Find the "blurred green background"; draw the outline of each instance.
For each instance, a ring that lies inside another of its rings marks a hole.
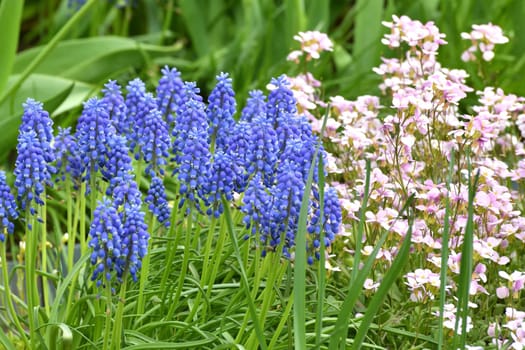
[[[152,90],[158,81],[160,69],[165,64],[177,67],[185,80],[197,81],[205,98],[214,84],[216,75],[222,71],[232,74],[240,107],[251,89],[265,87],[271,77],[285,73],[294,74],[306,68],[323,82],[324,96],[341,95],[349,99],[364,94],[380,94],[377,86],[379,79],[371,69],[380,63],[380,56],[397,55],[379,42],[381,37],[387,30],[380,22],[391,19],[392,14],[407,15],[422,22],[433,20],[444,33],[449,44],[440,49],[439,59],[444,67],[466,69],[471,76],[470,83],[476,90],[488,85],[501,87],[507,92],[525,95],[525,86],[522,82],[525,62],[525,22],[522,17],[525,12],[525,2],[521,0],[462,0],[379,1],[375,0],[341,1],[297,0],[284,1],[256,0],[89,0],[82,6],[73,0],[1,0],[0,5],[0,116],[0,160],[4,161],[15,147],[17,129],[22,110],[21,104],[28,96],[43,101],[58,125],[74,124],[81,108],[81,102],[89,96],[97,93],[108,79],[115,79],[123,85],[131,78],[142,77]],[[496,58],[484,67],[463,63],[459,56],[470,44],[460,38],[460,32],[471,31],[471,25],[489,22],[499,25],[510,39],[510,43],[496,47]],[[292,35],[304,30],[319,30],[327,33],[335,45],[334,53],[325,53],[320,60],[307,67],[298,67],[286,60],[287,53],[299,47]],[[490,75],[480,75],[480,71],[491,71]]]

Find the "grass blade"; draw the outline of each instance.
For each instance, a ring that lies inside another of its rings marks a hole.
[[[356,59],[355,61],[357,74],[368,73],[379,61],[379,53],[381,45],[380,40],[381,34],[383,30],[381,24],[383,13],[383,0],[358,0],[356,7],[358,8],[355,20],[355,28],[353,54]]]
[[[7,0],[0,3],[0,41],[2,44],[2,50],[0,50],[0,77],[0,92],[2,92],[6,86],[15,58],[17,50],[21,19],[22,19],[22,12],[24,4],[23,0]]]
[[[468,204],[468,213],[467,220],[461,253],[460,270],[458,292],[458,297],[455,328],[453,341],[454,349],[460,348],[464,350],[466,343],[467,324],[469,293],[473,267],[473,241],[474,223],[473,219],[474,211],[474,199],[479,178],[479,170],[472,180],[472,168],[469,149],[467,150],[468,182],[469,197]],[[461,326],[461,334],[458,334],[459,326]],[[459,324],[461,319],[461,325]]]
[[[350,315],[361,292],[366,278],[370,272],[380,249],[388,237],[389,231],[385,230],[377,242],[372,252],[368,257],[362,269],[359,270],[359,273],[356,278],[351,284],[342,306],[331,337],[329,345],[329,350],[336,350],[345,345],[345,335],[348,328]],[[408,207],[411,206],[414,199],[414,194],[407,201],[399,213],[398,217],[401,217]]]
[[[237,261],[239,265],[239,270],[241,275],[242,285],[247,299],[249,311],[253,320],[256,334],[259,342],[259,346],[264,350],[268,348],[267,347],[263,331],[261,326],[258,321],[257,313],[254,302],[251,295],[250,286],[240,251],[236,235],[234,230],[233,225],[232,219],[230,211],[230,204],[223,195],[222,200],[224,208],[224,213],[226,220],[230,237],[234,250]]]
[[[450,187],[453,169],[454,169],[454,162],[455,154],[452,150],[450,157],[450,162],[449,171],[446,184],[447,192],[447,196],[445,200],[445,209],[444,224],[442,238],[442,248],[440,282],[440,299],[438,337],[438,349],[442,349],[444,332],[443,331],[444,309],[446,294],[446,287],[448,264],[449,247],[448,246],[450,226]]]
[[[413,221],[414,220],[413,215],[409,212],[409,227],[398,254],[394,260],[390,269],[386,274],[379,287],[379,288],[372,298],[355,337],[353,344],[352,349],[359,349],[361,346],[368,330],[375,316],[388,292],[399,276],[402,272],[404,267],[409,259],[412,233]]]

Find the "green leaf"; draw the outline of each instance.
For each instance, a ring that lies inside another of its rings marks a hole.
[[[379,62],[379,52],[381,45],[380,39],[383,28],[381,24],[383,13],[383,0],[358,0],[356,5],[358,9],[356,14],[355,23],[355,33],[353,51],[357,66],[356,69],[358,73],[367,72]]]
[[[383,302],[391,287],[402,272],[410,257],[410,251],[413,223],[413,216],[409,212],[409,227],[400,249],[389,270],[382,281],[377,291],[372,298],[355,337],[354,338],[352,349],[360,349],[369,328],[376,314]],[[408,200],[412,203],[412,198]]]
[[[209,44],[208,40],[206,11],[203,12],[197,0],[181,0],[179,4],[187,29],[189,32],[193,45],[198,56],[202,57],[207,55],[209,51]],[[205,4],[205,7],[209,7],[211,4]]]
[[[180,46],[165,47],[140,43],[133,39],[111,36],[69,40],[61,42],[41,63],[35,70],[34,73],[48,74],[90,83],[98,83],[114,76],[116,72],[143,66],[148,57],[154,58],[171,54],[179,50]],[[43,47],[38,47],[23,52],[17,58],[13,69],[13,73],[20,73],[36,57]]]
[[[6,350],[16,350],[15,346],[14,345],[9,339],[4,331],[0,332],[0,344],[3,345]]]
[[[0,51],[0,96],[7,83],[15,58],[17,50],[21,19],[24,2],[23,0],[6,0],[1,2],[0,7],[0,43],[2,43],[2,48]]]

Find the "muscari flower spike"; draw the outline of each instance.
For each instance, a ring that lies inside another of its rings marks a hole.
[[[172,134],[174,137],[172,152],[175,156],[176,162],[179,154],[181,152],[188,137],[190,130],[196,130],[200,132],[206,133],[205,138],[208,139],[208,125],[204,102],[203,104],[202,99],[198,94],[198,88],[196,88],[195,83],[185,83],[185,101],[178,110],[174,129],[173,129]]]
[[[54,154],[51,147],[51,144],[53,140],[53,122],[49,115],[49,113],[43,109],[43,103],[37,101],[29,97],[23,105],[24,112],[22,116],[22,122],[19,129],[20,132],[26,132],[32,130],[35,132],[40,143],[46,159],[46,162],[50,163],[54,161]]]
[[[273,181],[274,174],[278,158],[278,144],[277,135],[271,124],[262,116],[259,116],[254,118],[250,124],[251,128],[251,134],[250,132],[251,141],[249,144],[246,155],[247,173],[251,175],[258,173],[262,174],[264,182],[269,187]]]
[[[104,86],[102,90],[104,95],[102,99],[103,103],[105,103],[108,111],[109,117],[118,134],[127,135],[129,131],[129,127],[127,119],[127,107],[124,98],[122,94],[121,87],[113,80],[109,80]]]
[[[166,66],[161,69],[162,76],[159,82],[156,90],[158,111],[159,110],[171,129],[175,121],[177,110],[182,104],[184,97],[184,82],[182,81],[180,72],[175,68],[170,68]]]
[[[180,193],[185,196],[180,202],[179,206],[183,205],[186,199],[190,200],[199,209],[198,199],[206,198],[205,189],[207,187],[209,178],[208,171],[211,156],[209,150],[209,145],[207,141],[207,132],[194,128],[188,133],[186,142],[178,158],[178,162],[179,166],[175,170],[178,176],[180,183]]]
[[[43,150],[35,132],[33,130],[20,133],[18,139],[17,151],[18,155],[15,164],[14,174],[15,176],[15,186],[17,189],[17,199],[20,203],[21,210],[25,210],[29,206],[32,214],[34,214],[34,208],[30,206],[33,201],[39,205],[43,205],[44,203],[41,197],[46,185],[51,185],[51,176],[48,165],[45,159]]]
[[[209,178],[205,190],[207,194],[207,201],[210,206],[208,210],[208,215],[213,215],[218,218],[223,211],[223,207],[221,197],[223,196],[230,202],[233,198],[233,193],[235,186],[236,179],[239,171],[231,155],[227,154],[219,150],[213,155],[212,163],[209,172]]]
[[[269,94],[266,106],[266,114],[269,121],[275,125],[282,116],[288,114],[294,115],[297,113],[296,100],[289,86],[291,85],[285,75],[282,75],[277,78],[272,78],[270,84],[274,89]]]
[[[81,171],[81,162],[78,153],[78,144],[74,135],[71,134],[71,127],[66,128],[58,127],[58,133],[54,140],[53,148],[55,153],[56,164],[57,172],[59,176],[58,180],[66,181],[65,180],[68,173],[76,185],[80,182],[82,174]]]
[[[0,242],[4,242],[6,233],[12,234],[14,230],[14,223],[11,221],[18,218],[17,206],[13,195],[9,186],[6,181],[6,175],[4,171],[0,171],[0,235]]]
[[[144,221],[144,214],[140,209],[140,205],[127,206],[121,214],[121,220],[123,224],[123,229],[121,232],[121,244],[120,255],[116,261],[115,267],[117,274],[117,278],[120,282],[127,268],[134,282],[138,281],[137,274],[140,270],[143,257],[147,254],[149,234],[147,230],[148,228]]]
[[[168,126],[162,117],[161,112],[156,109],[152,109],[146,116],[143,129],[139,133],[139,138],[138,142],[140,151],[135,154],[136,160],[141,158],[148,164],[145,170],[146,174],[153,177],[159,174],[164,176],[164,165],[167,164],[167,158],[169,157],[170,139],[168,131]]]
[[[251,229],[251,233],[254,235],[259,228],[267,226],[266,222],[270,217],[269,213],[271,198],[262,180],[262,176],[259,172],[249,182],[243,197],[243,203],[240,210],[245,214],[243,221],[247,229]],[[262,243],[265,243],[266,238],[262,238]],[[245,239],[250,238],[247,235]]]
[[[156,176],[152,178],[150,186],[145,199],[145,203],[147,204],[150,211],[157,218],[158,222],[162,224],[166,227],[170,227],[170,223],[169,219],[171,214],[171,211],[168,205],[165,187],[161,178]]]
[[[244,121],[250,122],[256,117],[266,117],[266,97],[261,90],[253,90],[249,92],[249,97],[247,100],[246,105],[243,109],[241,115],[241,120]]]
[[[91,264],[95,267],[92,275],[91,280],[96,282],[99,287],[104,281],[110,282],[112,278],[112,272],[120,267],[115,264],[121,259],[123,246],[122,238],[123,234],[123,227],[121,219],[116,209],[111,202],[111,201],[105,198],[104,200],[98,203],[94,213],[94,218],[90,228],[89,235],[91,238],[88,244],[93,250],[91,254]]]
[[[127,108],[126,133],[127,138],[130,140],[130,149],[133,151],[139,142],[140,137],[140,133],[144,128],[146,117],[150,111],[157,107],[157,103],[152,93],[146,91],[146,87],[143,81],[137,78],[128,83],[127,88],[126,88],[128,92],[126,96],[125,103]]]
[[[290,258],[289,250],[295,245],[295,233],[297,229],[299,216],[305,185],[302,174],[295,164],[289,161],[285,161],[284,163],[280,164],[276,176],[276,184],[271,188],[270,193],[273,198],[272,206],[269,212],[270,215],[268,228],[262,231],[269,246],[275,249],[281,242],[284,238],[283,247],[283,256]]]
[[[218,148],[223,148],[227,145],[229,136],[235,122],[233,118],[236,111],[236,105],[235,94],[232,87],[232,80],[227,73],[222,73],[216,77],[217,83],[210,95],[208,101],[207,115],[209,123],[209,132],[212,140],[214,140]]]
[[[324,246],[329,247],[334,240],[336,235],[339,231],[342,221],[342,212],[341,207],[337,193],[335,189],[331,187],[327,187],[324,194],[324,200],[323,217],[320,221],[320,209],[319,204],[316,205],[308,228],[308,232],[311,236],[311,246],[309,250],[314,253],[316,259],[319,260],[320,236],[320,231],[322,226],[324,237]],[[308,258],[308,263],[313,264],[314,258],[310,255]],[[319,201],[318,192],[314,192],[316,201]]]
[[[82,170],[81,171],[84,177],[83,180],[86,181],[90,179],[92,172],[98,171],[99,167],[104,165],[106,161],[108,150],[107,145],[111,136],[116,132],[111,123],[106,105],[103,101],[94,96],[84,103],[84,109],[78,121],[76,133],[76,137],[78,141],[79,152]]]
[[[132,161],[131,157],[129,155],[129,150],[126,139],[124,136],[113,134],[108,139],[108,148],[106,161],[100,169],[105,181],[109,182],[109,185],[106,191],[107,196],[111,196],[116,187],[120,185],[123,182],[133,181],[134,177]]]

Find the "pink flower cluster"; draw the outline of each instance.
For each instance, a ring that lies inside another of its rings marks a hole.
[[[292,51],[288,56],[286,60],[293,61],[299,64],[299,58],[304,55],[306,56],[306,60],[308,61],[312,59],[319,59],[321,51],[333,51],[333,43],[326,34],[318,31],[309,31],[305,32],[299,32],[299,34],[294,36],[295,40],[301,43],[301,49]]]
[[[402,58],[383,58],[380,66],[373,70],[383,78],[380,88],[385,97],[361,96],[352,102],[341,96],[330,97],[328,103],[320,101],[316,92],[321,83],[306,75],[291,79],[297,91],[299,109],[311,117],[318,130],[320,121],[313,117],[320,108],[330,106],[330,116],[326,132],[329,170],[345,211],[347,225],[341,238],[346,246],[345,251],[353,254],[354,249],[352,237],[363,197],[366,159],[372,162],[369,198],[366,214],[366,234],[363,238],[362,256],[369,257],[381,232],[388,232],[388,238],[376,257],[374,270],[380,276],[387,271],[409,229],[408,219],[399,217],[399,213],[409,196],[415,195],[415,217],[412,229],[412,247],[410,267],[404,275],[403,284],[411,303],[424,303],[435,308],[440,284],[439,274],[444,244],[448,246],[446,291],[447,297],[443,327],[453,331],[456,322],[454,301],[460,269],[461,253],[467,221],[470,180],[479,171],[479,179],[474,200],[474,257],[470,296],[480,310],[468,317],[467,332],[479,322],[486,325],[497,320],[501,326],[494,341],[517,350],[525,337],[523,327],[516,326],[508,316],[504,323],[493,311],[494,299],[513,304],[518,315],[525,306],[518,302],[524,295],[525,217],[523,213],[525,200],[525,99],[491,86],[477,92],[478,104],[471,107],[468,115],[460,113],[459,105],[473,89],[467,83],[468,75],[464,70],[442,67],[437,60],[439,46],[446,44],[445,37],[432,22],[422,23],[405,16],[393,16],[392,22],[383,23],[391,30],[381,41],[390,47],[406,51]],[[493,49],[493,44],[505,42],[506,38],[492,26],[476,26],[470,37],[483,52]],[[450,203],[450,237],[446,243],[442,239],[447,199]],[[371,295],[381,280],[367,279],[364,294]],[[449,191],[446,185],[452,152],[456,158],[452,168],[452,180]],[[337,254],[331,264],[343,266],[350,257]],[[427,318],[435,317],[436,313],[429,312]],[[473,168],[469,179],[469,162]]]
[[[490,24],[472,25],[473,30],[469,33],[461,33],[462,38],[471,41],[471,46],[462,54],[461,59],[466,62],[470,61],[474,61],[477,59],[476,54],[479,51],[483,60],[490,61],[495,57],[494,48],[496,44],[502,44],[506,43],[510,40],[504,35],[502,30],[499,26],[488,23]]]

